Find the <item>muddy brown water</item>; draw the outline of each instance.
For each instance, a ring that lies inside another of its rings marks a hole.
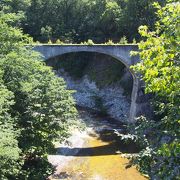
[[[84,136],[77,136],[77,148],[76,144],[72,147],[67,147],[61,146],[57,147],[58,154],[50,158],[50,161],[53,165],[53,161],[56,161],[56,170],[55,174],[50,177],[51,180],[61,180],[59,179],[68,180],[143,180],[148,179],[140,174],[136,168],[137,167],[130,167],[129,165],[130,161],[126,158],[122,157],[122,154],[130,154],[137,153],[140,149],[134,144],[124,144],[114,132],[114,128],[121,132],[125,131],[123,124],[115,120],[108,117],[102,116],[94,112],[90,112],[83,109],[79,109],[80,114],[81,118],[84,122],[87,128]],[[79,146],[78,143],[82,140],[83,144]],[[59,163],[57,162],[59,157]]]

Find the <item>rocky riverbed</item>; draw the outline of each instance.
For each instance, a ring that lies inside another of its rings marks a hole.
[[[78,106],[90,108],[101,112],[102,113],[110,115],[113,118],[117,119],[121,121],[127,121],[128,115],[129,117],[130,103],[130,99],[129,99],[124,95],[124,91],[121,87],[120,85],[116,84],[107,85],[107,86],[100,88],[96,85],[96,83],[90,80],[89,80],[88,76],[84,76],[80,79],[75,80],[70,76],[62,69],[58,69],[60,70],[56,71],[57,75],[63,78],[66,82],[68,90],[69,89],[75,90],[74,97]]]

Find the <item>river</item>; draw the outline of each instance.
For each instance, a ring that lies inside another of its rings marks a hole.
[[[79,112],[82,124],[85,128],[83,130],[79,130],[79,128],[73,130],[70,138],[64,143],[56,145],[57,153],[56,155],[49,155],[49,162],[56,166],[56,172],[49,178],[52,180],[58,180],[62,179],[67,180],[143,180],[147,179],[139,173],[135,167],[129,167],[129,160],[123,156],[128,154],[132,154],[138,152],[138,147],[132,143],[128,145],[124,144],[114,132],[114,129],[121,132],[125,131],[124,125],[118,121],[107,116],[102,116],[98,113],[87,109],[79,108]]]

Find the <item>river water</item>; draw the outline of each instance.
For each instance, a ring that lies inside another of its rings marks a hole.
[[[114,133],[114,129],[120,132],[124,132],[125,130],[123,124],[116,120],[109,117],[99,115],[98,113],[85,109],[80,108],[79,111],[81,122],[85,128],[82,130],[77,129],[73,129],[71,137],[64,143],[56,145],[57,151],[57,155],[49,155],[49,162],[56,166],[56,172],[49,178],[52,180],[58,180],[62,179],[67,180],[145,180],[146,178],[139,173],[135,167],[129,167],[129,160],[122,156],[135,153],[139,150],[138,149],[135,144],[131,144],[127,145],[120,141],[119,137]]]

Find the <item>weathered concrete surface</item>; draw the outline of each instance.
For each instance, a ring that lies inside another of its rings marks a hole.
[[[138,86],[138,79],[136,75],[130,68],[130,66],[135,64],[139,62],[139,57],[131,57],[130,54],[131,51],[137,51],[139,46],[135,45],[35,45],[34,49],[42,54],[45,60],[62,55],[63,54],[75,52],[95,52],[108,55],[113,57],[123,63],[129,69],[132,74],[134,80],[133,83],[133,88],[131,98],[131,104],[129,116],[129,122],[133,122],[135,121],[137,105],[138,91],[139,87]]]
[[[137,57],[131,57],[130,54],[131,51],[138,50],[138,49],[137,45],[95,45],[89,46],[91,45],[36,45],[34,49],[41,53],[43,53],[42,54],[46,60],[47,59],[54,57],[59,56],[63,54],[75,52],[95,52],[109,55],[117,59],[127,66],[128,67],[139,62],[139,58]]]

